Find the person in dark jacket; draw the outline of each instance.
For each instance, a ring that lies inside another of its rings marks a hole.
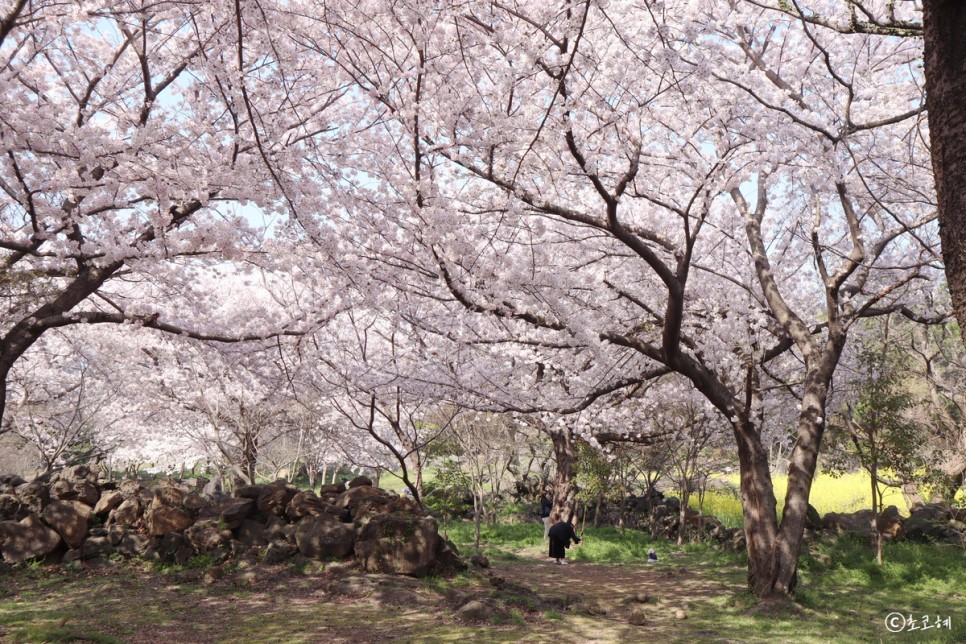
[[[580,543],[580,539],[576,534],[572,524],[564,521],[554,524],[549,530],[548,535],[550,539],[549,552],[549,556],[555,559],[555,563],[559,565],[566,565],[565,556],[565,550],[569,547],[571,540],[575,543]]]
[[[540,510],[541,516],[544,526],[544,538],[547,538],[550,525],[550,517],[553,505],[552,501],[547,497],[546,493],[542,493],[540,499]]]

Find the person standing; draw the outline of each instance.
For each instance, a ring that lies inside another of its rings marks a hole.
[[[555,524],[549,529],[548,534],[550,540],[549,545],[549,556],[554,559],[556,564],[561,565],[567,565],[565,558],[565,551],[569,547],[571,540],[575,543],[579,544],[581,540],[575,533],[573,525],[569,522],[563,521]]]
[[[550,528],[550,517],[553,505],[546,493],[542,493],[540,499],[540,510],[544,528],[544,538],[548,538],[548,532]]]

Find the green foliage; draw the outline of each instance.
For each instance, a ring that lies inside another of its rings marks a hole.
[[[885,543],[887,559],[880,567],[870,555],[866,541],[853,535],[843,534],[836,538],[831,538],[813,543],[801,560],[800,567],[807,585],[813,583],[828,587],[849,584],[856,584],[896,591],[915,589],[934,591],[937,595],[958,593],[958,589],[966,587],[966,558],[962,548],[956,546],[927,544],[903,541]]]
[[[542,523],[498,523],[492,526],[481,525],[480,536],[484,554],[492,558],[501,556],[500,550],[509,550],[529,548],[542,545],[544,541]],[[462,551],[471,546],[474,540],[474,526],[472,522],[464,521],[454,521],[446,524],[446,530],[449,537]]]
[[[617,490],[616,486],[610,485],[614,472],[614,466],[605,453],[584,442],[576,444],[575,455],[575,473],[579,490],[577,496],[582,502],[589,504],[596,502],[598,498],[610,498]]]
[[[839,473],[850,470],[857,464],[869,471],[888,469],[902,480],[912,480],[924,470],[926,463],[918,449],[925,439],[923,427],[907,419],[907,412],[915,405],[915,399],[904,385],[903,373],[909,367],[904,353],[888,348],[866,348],[860,355],[861,369],[866,378],[858,388],[856,398],[829,426],[828,439],[830,448],[825,464],[830,473]]]
[[[424,503],[428,509],[444,517],[460,516],[466,508],[465,497],[470,491],[472,484],[470,478],[462,470],[459,463],[452,459],[447,458],[440,463],[433,480],[424,485]]]
[[[587,528],[579,545],[572,545],[567,554],[568,558],[579,562],[602,563],[640,563],[646,561],[648,548],[655,548],[663,559],[663,554],[674,551],[682,564],[688,557],[712,557],[736,565],[741,564],[744,553],[712,553],[707,544],[700,543],[677,547],[662,539],[653,539],[645,532],[637,530],[627,530],[623,532],[613,527]],[[546,555],[542,523],[525,523],[499,524],[481,529],[481,544],[484,554],[494,561],[512,562],[521,560],[518,553],[522,551],[541,557]],[[447,525],[449,536],[461,550],[471,547],[473,540],[473,527],[471,522],[455,522]]]
[[[214,565],[214,561],[211,555],[207,554],[198,554],[191,556],[187,564],[187,568],[192,569],[210,568]]]

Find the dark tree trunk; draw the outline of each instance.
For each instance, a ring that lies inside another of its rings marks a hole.
[[[575,458],[572,431],[568,429],[550,432],[556,463],[556,473],[553,498],[554,504],[550,519],[551,525],[560,521],[569,521],[574,518],[576,507],[576,489],[573,472]]]
[[[743,518],[748,558],[748,585],[760,597],[771,595],[774,546],[777,538],[777,505],[772,483],[767,451],[763,447],[757,430],[751,423],[738,421],[733,428],[738,450]]]
[[[926,97],[931,143],[931,153],[936,186],[943,258],[953,305],[962,333],[966,334],[966,189],[966,66],[966,4],[960,0],[923,0],[923,24]]]

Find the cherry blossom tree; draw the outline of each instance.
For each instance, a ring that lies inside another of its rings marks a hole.
[[[125,420],[126,412],[119,404],[119,390],[116,385],[120,377],[114,365],[114,372],[101,371],[105,366],[89,358],[87,348],[72,343],[70,338],[55,333],[36,344],[29,361],[11,377],[16,394],[11,406],[9,423],[10,431],[31,445],[39,456],[45,473],[78,463],[95,463],[103,460],[117,445],[113,433],[114,425]]]
[[[342,94],[327,81],[318,61],[302,64],[280,24],[283,19],[270,4],[149,2],[14,2],[0,18],[0,92],[4,106],[0,138],[0,292],[5,304],[0,336],[0,418],[10,370],[36,340],[49,330],[79,323],[129,323],[211,339],[236,340],[240,338],[185,314],[176,324],[146,302],[115,297],[144,281],[190,300],[187,311],[204,312],[210,296],[191,267],[237,259],[263,250],[262,230],[243,215],[246,207],[295,215],[303,203],[320,203],[312,181],[298,182],[308,149],[318,153],[330,128],[322,115]],[[308,165],[305,171],[314,176],[319,168]]]
[[[939,262],[927,140],[920,42],[909,36],[915,9],[829,3],[590,0],[543,3],[420,0],[248,3],[107,4],[16,3],[0,21],[0,96],[8,97],[0,172],[5,321],[0,330],[0,381],[45,331],[82,322],[130,322],[203,340],[260,340],[248,348],[219,350],[267,368],[270,345],[321,365],[301,382],[284,374],[293,391],[348,402],[343,415],[408,461],[421,445],[418,409],[437,404],[531,415],[544,423],[558,460],[558,514],[569,507],[574,441],[656,440],[641,411],[700,397],[728,421],[739,460],[751,589],[761,597],[788,595],[795,587],[808,497],[822,443],[831,384],[853,328],[863,318],[896,313],[921,322],[941,318],[928,296]],[[228,261],[259,265],[270,278],[274,312],[200,322],[188,312],[216,310],[198,272],[222,270]],[[789,435],[788,484],[781,522],[770,474],[768,433]],[[267,241],[234,207],[248,205],[286,216]],[[935,110],[954,130],[957,113]],[[279,338],[322,328],[290,344]],[[223,394],[246,388],[233,380]]]
[[[456,378],[466,391],[507,398],[508,407],[566,411],[624,395],[669,372],[677,372],[731,422],[740,461],[752,587],[761,597],[793,590],[808,495],[821,442],[829,384],[854,321],[892,309],[916,317],[907,304],[936,264],[932,197],[920,189],[928,175],[920,75],[912,65],[920,54],[914,41],[863,35],[846,41],[812,29],[810,23],[746,4],[664,3],[659,10],[628,3],[564,3],[538,8],[488,3],[413,3],[331,5],[316,19],[335,44],[312,43],[370,102],[355,127],[359,132],[345,199],[346,250],[375,260],[370,274],[377,292],[394,290],[405,315],[420,301],[439,302],[438,314],[420,308],[419,324],[489,357],[458,364]],[[780,525],[760,426],[764,392],[775,386],[795,389],[800,398],[789,468],[789,489]],[[679,382],[660,388],[673,397]]]
[[[899,3],[888,1],[859,2],[854,0],[837,0],[778,2],[745,0],[753,5],[792,16],[816,31],[827,30],[837,34],[871,34],[889,39],[904,38],[923,41],[923,76],[929,88],[926,98],[930,135],[932,168],[935,182],[938,218],[941,223],[942,252],[956,316],[961,321],[966,320],[966,244],[962,219],[966,206],[960,187],[966,180],[966,110],[966,83],[961,72],[963,57],[962,44],[966,36],[966,9],[956,0],[928,0]]]

